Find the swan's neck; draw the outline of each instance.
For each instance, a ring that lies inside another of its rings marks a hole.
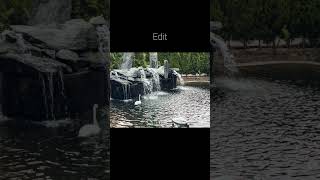
[[[93,121],[94,125],[98,125],[98,123],[96,117],[96,109],[97,109],[95,105],[93,108]]]
[[[140,98],[141,95],[139,93],[139,101],[141,101]]]

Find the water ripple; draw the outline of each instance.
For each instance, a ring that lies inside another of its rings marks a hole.
[[[319,86],[314,86],[308,83],[289,81],[271,81],[244,79],[218,79],[217,80],[218,89],[213,95],[211,123],[211,179],[320,179],[320,160],[319,156],[320,142],[320,125],[319,121],[320,113],[318,109],[320,106],[320,93]]]

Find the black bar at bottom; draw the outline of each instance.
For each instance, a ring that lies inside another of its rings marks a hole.
[[[150,129],[144,128],[142,129],[111,129],[111,157],[110,161],[111,165],[111,179],[115,180],[122,179],[153,179],[189,179],[210,180],[210,128],[162,129]]]

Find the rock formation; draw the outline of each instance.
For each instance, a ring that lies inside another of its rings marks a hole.
[[[3,104],[3,114],[10,116],[22,116],[40,120],[47,119],[53,119],[58,116],[64,115],[67,113],[73,113],[85,111],[91,108],[92,104],[106,104],[108,97],[107,92],[108,64],[109,58],[108,54],[109,50],[109,30],[103,17],[92,18],[89,23],[82,19],[71,19],[61,24],[29,26],[23,25],[12,25],[10,30],[5,31],[1,34],[0,43],[0,73],[2,73],[2,82],[3,98],[0,103]]]

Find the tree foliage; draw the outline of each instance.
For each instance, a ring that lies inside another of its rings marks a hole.
[[[88,19],[91,17],[102,15],[106,18],[108,19],[109,17],[110,1],[108,0],[72,0],[72,17],[75,18],[83,18]]]
[[[319,44],[320,28],[320,0],[307,0],[309,1],[301,0],[211,0],[211,20],[220,21],[224,24],[223,33],[224,38],[228,40],[234,39],[235,40],[242,40],[245,46],[247,41],[253,39],[262,40],[266,42],[273,42],[274,48],[276,44],[276,38],[280,37],[284,39],[288,42],[292,39],[297,38],[304,38],[309,40],[311,46],[316,46]]]
[[[0,32],[6,28],[7,28],[8,24],[25,24],[30,16],[30,11],[32,7],[32,0],[1,0],[0,7]]]
[[[169,64],[171,68],[178,68],[180,73],[187,74],[205,73],[209,74],[209,54],[203,52],[197,53],[181,52],[171,53],[167,52],[169,53],[158,53],[158,57],[159,65],[163,65],[164,64],[164,60],[168,60]],[[139,52],[141,53],[135,53],[133,65],[135,67],[147,67],[149,64],[149,53],[143,52]],[[122,57],[123,53],[111,53],[111,69],[116,69],[120,67],[122,62]]]

